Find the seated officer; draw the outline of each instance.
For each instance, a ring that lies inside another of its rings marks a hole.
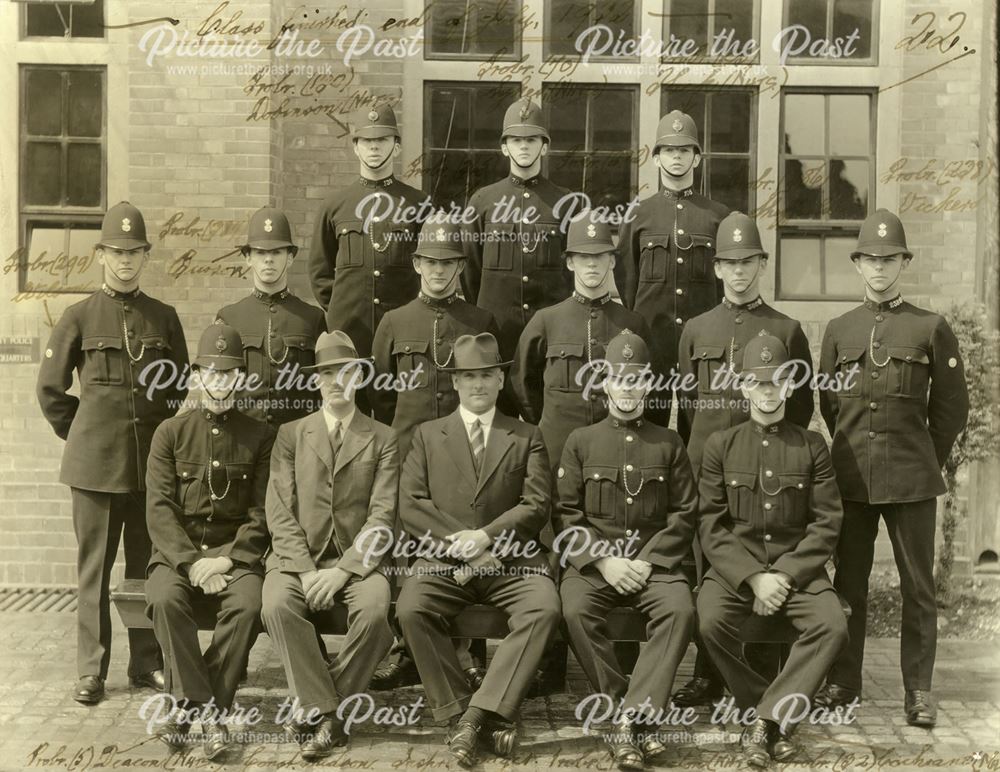
[[[642,418],[651,373],[649,351],[641,338],[625,329],[608,343],[606,360],[611,369],[604,386],[610,415],[597,424],[574,430],[567,440],[557,474],[558,497],[554,518],[563,565],[570,563],[559,587],[571,646],[594,690],[621,702],[620,718],[605,737],[619,769],[643,769],[644,760],[664,751],[664,745],[651,730],[636,735],[636,724],[654,722],[646,712],[667,708],[674,676],[691,637],[694,615],[691,594],[679,564],[690,548],[697,516],[697,496],[687,455],[678,434]],[[618,606],[634,607],[648,616],[648,644],[643,648],[630,677],[620,669],[606,627],[607,612]]]
[[[451,415],[417,426],[400,484],[400,516],[405,530],[426,545],[404,585],[397,604],[398,619],[422,680],[435,720],[450,719],[449,750],[462,766],[474,764],[480,733],[489,732],[489,746],[500,756],[510,756],[515,744],[514,720],[560,617],[558,595],[549,573],[548,562],[536,538],[548,519],[551,474],[540,430],[496,411],[496,400],[504,381],[497,341],[491,333],[458,337],[449,369],[461,404]],[[510,634],[499,644],[480,688],[472,693],[450,639],[450,621],[466,607],[476,603],[494,605],[508,613]]]
[[[264,625],[282,660],[290,688],[302,714],[284,728],[301,739],[302,758],[311,761],[329,755],[335,747],[348,742],[342,723],[335,715],[341,698],[363,692],[393,640],[387,616],[390,599],[390,582],[379,570],[387,548],[383,539],[391,537],[398,495],[398,452],[393,430],[360,413],[354,402],[358,353],[349,337],[341,331],[321,334],[316,345],[316,366],[325,405],[321,411],[280,427],[274,448],[266,502],[267,524],[272,536],[272,549],[267,558],[262,611]],[[332,608],[335,603],[347,606],[349,627],[337,657],[327,665],[314,624],[315,616]]]
[[[711,565],[696,602],[701,636],[742,712],[755,707],[757,719],[744,730],[740,742],[748,764],[766,767],[772,758],[781,762],[796,753],[789,737],[794,726],[783,724],[774,707],[790,694],[811,702],[832,662],[847,640],[846,618],[824,568],[837,544],[843,514],[829,451],[822,436],[784,419],[787,352],[780,339],[763,332],[743,349],[743,374],[755,376],[741,388],[750,405],[750,420],[732,428],[714,433],[705,444],[699,484],[699,529],[701,545]],[[767,617],[781,613],[800,634],[783,668],[770,684],[743,659],[739,628],[752,613]],[[796,713],[809,706],[796,703]]]
[[[199,408],[163,421],[154,434],[146,472],[147,522],[153,548],[146,585],[147,609],[165,657],[166,690],[177,700],[179,709],[157,734],[173,749],[178,749],[195,716],[200,713],[205,736],[204,749],[209,760],[224,752],[229,742],[225,724],[216,711],[229,711],[251,647],[258,633],[263,577],[262,559],[269,542],[263,511],[274,430],[234,408],[235,394],[245,373],[242,341],[235,328],[215,323],[200,338],[194,376],[204,392]],[[209,648],[202,655],[193,603],[208,596],[215,601],[216,623]]]

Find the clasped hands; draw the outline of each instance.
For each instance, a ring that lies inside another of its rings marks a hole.
[[[351,573],[338,567],[309,570],[298,575],[300,579],[307,604],[312,611],[325,611],[333,607],[335,595],[342,590],[351,577]]]
[[[652,564],[647,561],[608,556],[596,561],[595,566],[602,575],[607,583],[620,594],[625,595],[633,593],[645,587],[652,572]]]
[[[483,530],[479,529],[475,530],[467,529],[450,534],[446,538],[451,542],[445,556],[462,561],[466,564],[455,571],[453,575],[456,582],[461,585],[467,583],[474,575],[488,573],[501,567],[502,563],[492,552],[486,551],[492,542],[491,537]]]
[[[770,616],[776,613],[785,602],[792,591],[792,583],[790,577],[782,573],[760,572],[749,577],[746,582],[754,592],[753,613],[763,616]]]
[[[225,556],[199,558],[188,568],[188,579],[192,586],[197,586],[207,595],[213,595],[222,591],[233,578],[227,572],[233,568],[233,561]]]

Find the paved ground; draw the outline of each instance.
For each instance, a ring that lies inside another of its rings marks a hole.
[[[426,717],[413,726],[386,728],[367,723],[355,729],[349,749],[313,766],[299,759],[296,745],[260,737],[279,734],[273,718],[285,696],[283,671],[266,635],[261,637],[252,654],[249,678],[237,699],[246,707],[258,706],[264,719],[247,729],[259,736],[228,755],[222,764],[206,762],[199,747],[171,756],[159,742],[149,737],[139,711],[150,692],[130,691],[124,671],[125,633],[118,629],[106,701],[89,709],[73,703],[68,691],[75,678],[74,614],[2,612],[0,616],[0,770],[45,769],[84,770],[132,768],[258,770],[309,768],[394,770],[456,769],[442,750],[444,730]],[[902,688],[898,667],[898,640],[881,638],[868,643],[865,700],[853,725],[804,727],[798,734],[804,748],[795,762],[780,766],[790,770],[819,768],[842,772],[879,769],[907,770],[934,767],[979,770],[1000,769],[1000,658],[994,644],[945,641],[939,647],[935,692],[940,700],[940,724],[932,731],[907,727],[901,713]],[[586,736],[573,716],[577,702],[588,693],[574,664],[570,672],[572,694],[529,700],[522,711],[522,739],[515,763],[486,758],[481,769],[610,769],[609,759],[596,737]],[[658,765],[700,770],[720,770],[742,768],[730,742],[738,728],[711,723],[707,709],[687,731],[686,738]],[[398,717],[423,695],[419,687],[374,695],[376,708],[393,707],[392,717]],[[678,677],[684,680],[690,672],[690,656]]]

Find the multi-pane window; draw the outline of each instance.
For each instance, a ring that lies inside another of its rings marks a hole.
[[[878,0],[785,0],[782,33],[777,46],[788,64],[869,64],[876,58],[874,44],[877,39]]]
[[[104,37],[104,0],[94,0],[90,3],[29,3],[24,6],[23,19],[23,37],[94,38]]]
[[[425,59],[514,59],[520,57],[520,26],[521,4],[519,0],[435,0],[426,7]]]
[[[870,91],[833,91],[822,93],[800,89],[785,89],[782,94],[782,145],[780,154],[781,188],[778,218],[779,256],[778,293],[783,298],[850,297],[856,294],[856,283],[848,256],[863,220],[874,207],[875,139],[875,94]]]
[[[759,0],[664,0],[663,19],[663,41],[670,60],[698,61],[723,59],[728,60],[757,61],[759,57],[759,45],[753,45],[752,41],[758,41]],[[673,46],[684,45],[686,41],[692,41],[696,47],[693,52],[689,47],[682,56],[669,56]]]
[[[637,0],[553,0],[545,4],[547,15],[545,42],[547,55],[578,56],[591,45],[595,52],[608,48],[611,41],[630,40],[636,37],[638,6]],[[596,53],[589,58],[598,59],[602,58],[601,54]],[[637,58],[633,57],[615,57],[620,58]]]
[[[753,178],[756,172],[752,149],[756,143],[755,93],[751,90],[731,88],[710,90],[672,86],[661,88],[661,116],[675,109],[691,115],[698,127],[703,159],[695,173],[695,189],[735,210],[750,213],[755,205]]]
[[[103,67],[30,66],[21,66],[20,154],[21,162],[20,187],[21,243],[26,248],[21,273],[22,285],[45,285],[55,291],[82,290],[80,270],[96,239],[95,229],[99,229],[106,202],[106,152],[105,71]],[[52,267],[45,262],[61,256],[60,265],[71,266],[60,276],[53,275]]]
[[[638,144],[636,132],[638,103],[638,86],[613,86],[585,84],[547,84],[543,85],[543,105],[551,141],[547,159],[546,175],[556,183],[572,190],[587,193],[593,207],[617,207],[627,205],[637,187],[638,164],[635,149]]]
[[[473,191],[506,176],[510,162],[501,154],[500,145],[504,112],[520,95],[520,85],[515,83],[463,82],[444,82],[426,81],[424,87],[424,147],[422,176],[424,190],[437,202],[443,205],[452,202],[463,206]]]

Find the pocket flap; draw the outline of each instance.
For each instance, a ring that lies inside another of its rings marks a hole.
[[[712,236],[705,234],[691,234],[692,245],[709,248],[713,247],[714,240]]]
[[[394,341],[392,351],[393,355],[402,354],[421,353],[426,354],[429,344],[427,340],[400,340]]]
[[[718,346],[700,345],[695,347],[691,355],[692,360],[712,360],[721,359],[724,357],[726,346]]]
[[[809,487],[810,475],[807,473],[781,473],[777,475],[779,490],[789,488],[800,490],[805,490]]]
[[[644,233],[641,238],[640,243],[640,248],[653,248],[657,247],[668,248],[670,241],[670,234],[656,234]]]
[[[584,345],[577,343],[565,343],[563,344],[549,344],[546,353],[546,357],[550,359],[555,359],[571,357],[582,358],[584,351]]]
[[[663,465],[655,465],[651,466],[642,466],[642,480],[646,483],[666,483],[668,476],[668,467]]]
[[[241,334],[241,337],[244,349],[252,348],[254,349],[258,349],[262,348],[264,335],[259,335]]]
[[[838,363],[854,362],[860,359],[865,351],[865,347],[843,347],[838,349],[837,359]]]
[[[249,463],[226,463],[227,476],[229,480],[247,480],[253,472],[253,465]]]
[[[162,333],[149,333],[141,336],[140,340],[145,347],[160,350],[164,349],[169,350],[171,347],[168,339]]]
[[[177,477],[186,480],[195,479],[200,480],[204,478],[205,471],[207,467],[204,463],[178,460],[175,460],[175,472]]]
[[[292,334],[282,336],[285,345],[291,347],[299,349],[312,351],[315,345],[314,341],[308,336]]]
[[[929,364],[929,359],[928,355],[923,349],[916,347],[892,346],[887,348],[888,354],[891,358],[907,362],[914,362],[924,364]]]
[[[587,466],[583,468],[583,478],[586,480],[604,480],[616,482],[619,474],[619,468],[616,466]]]
[[[757,473],[753,472],[738,472],[728,471],[724,474],[727,487],[734,488],[743,487],[751,490],[755,489],[757,481]]]
[[[337,221],[337,235],[346,235],[350,233],[364,233],[363,226],[363,222],[360,220]]]
[[[120,350],[123,345],[121,336],[89,336],[82,338],[81,346],[83,350],[87,351],[111,349]]]

